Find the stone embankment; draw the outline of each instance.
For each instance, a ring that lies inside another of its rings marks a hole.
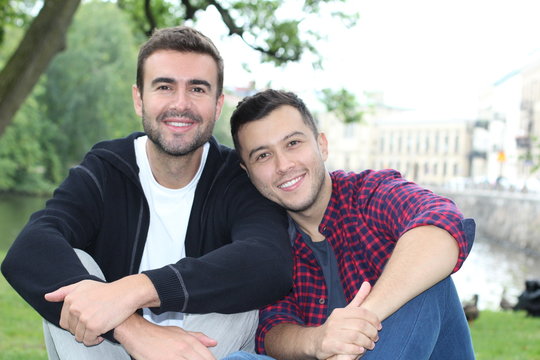
[[[466,189],[458,191],[453,191],[441,188],[432,190],[454,200],[466,217],[471,217],[475,219],[477,226],[477,232],[492,240],[517,247],[540,255],[540,193],[521,193],[505,192],[493,190],[480,190]]]

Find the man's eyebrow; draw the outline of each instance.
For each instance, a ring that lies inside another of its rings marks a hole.
[[[175,84],[177,82],[175,79],[168,77],[157,77],[151,82],[153,86],[154,85],[161,83]],[[202,85],[208,87],[208,89],[212,89],[211,85],[208,81],[200,79],[192,79],[187,82],[191,85]]]
[[[292,137],[300,135],[301,136],[305,136],[305,133],[304,133],[300,131],[295,131],[291,133],[284,136],[280,142],[286,141],[287,140]],[[260,151],[268,148],[268,145],[262,145],[250,151],[248,155],[248,158],[251,159],[254,154]]]
[[[172,78],[166,77],[158,77],[154,79],[153,79],[151,83],[153,85],[155,85],[159,83],[165,83],[172,84],[176,83],[176,80]]]
[[[211,83],[205,80],[199,79],[193,79],[189,81],[189,84],[194,85],[203,85],[207,87],[209,88],[207,89],[212,89]]]

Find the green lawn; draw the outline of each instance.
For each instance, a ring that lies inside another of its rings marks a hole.
[[[483,311],[471,327],[474,346],[478,360],[540,360],[540,318],[525,317],[525,313]],[[22,300],[19,296],[9,285],[1,275],[0,278],[0,359],[47,359],[46,352],[42,336],[41,320],[35,311]],[[5,252],[0,251],[0,259],[4,258]]]
[[[540,317],[527,317],[525,312],[501,312],[483,311],[471,327],[471,331],[477,360],[540,360]]]
[[[22,360],[37,359],[47,359],[42,333],[41,320],[40,316],[15,292],[7,282],[4,277],[0,275],[0,359],[18,359]],[[5,250],[0,253],[0,259],[3,259],[5,255]]]

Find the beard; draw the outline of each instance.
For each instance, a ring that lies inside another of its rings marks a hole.
[[[312,181],[307,195],[299,201],[295,201],[282,194],[278,195],[272,188],[273,186],[264,184],[264,182],[252,178],[251,180],[257,189],[263,196],[279,205],[289,212],[300,213],[304,212],[312,208],[320,198],[326,182],[326,169],[322,160],[311,173]]]
[[[211,138],[215,122],[210,120],[205,122],[202,117],[188,110],[182,111],[169,110],[159,114],[154,123],[148,117],[143,106],[142,113],[143,113],[142,120],[144,131],[150,140],[155,144],[157,149],[163,153],[172,156],[184,156],[189,154],[200,148]],[[173,135],[173,140],[167,140],[165,136],[159,129],[159,125],[163,120],[170,117],[175,117],[188,118],[201,126],[190,140],[186,134],[179,134]]]
[[[315,170],[313,174],[313,182],[310,189],[310,192],[303,201],[295,204],[289,203],[283,201],[281,205],[288,211],[297,213],[301,213],[306,211],[313,207],[319,198],[322,193],[325,181],[325,167],[323,166]]]

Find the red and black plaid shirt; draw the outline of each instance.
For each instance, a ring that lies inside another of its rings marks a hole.
[[[461,221],[464,218],[453,202],[402,178],[399,172],[393,170],[375,171],[367,170],[358,174],[339,171],[331,173],[332,185],[332,195],[319,229],[334,250],[346,299],[350,302],[364,281],[369,281],[372,285],[378,279],[398,240],[406,231],[419,226],[434,225],[446,230],[457,240],[459,247],[459,259],[454,271],[458,270],[468,254],[468,247]],[[257,334],[257,351],[264,354],[264,336],[274,326],[281,323],[291,323],[309,326],[315,326],[323,324],[327,317],[327,290],[322,270],[310,249],[302,239],[301,234],[297,233],[293,245],[294,257],[293,280],[293,288],[290,294],[280,301],[264,308],[260,312],[260,322]]]

